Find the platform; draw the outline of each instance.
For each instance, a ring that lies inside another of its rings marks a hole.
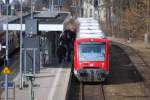
[[[67,96],[67,92],[69,87],[70,82],[71,70],[67,64],[60,64],[62,65],[55,66],[51,66],[43,68],[41,70],[40,74],[36,75],[36,77],[34,83],[35,84],[34,91],[34,100],[66,100]],[[15,93],[15,100],[29,100],[29,88],[27,87],[21,90],[16,86]],[[14,80],[16,85],[19,84],[19,76],[17,76]],[[11,90],[9,90],[9,97],[11,98],[13,95],[13,91]],[[4,93],[2,93],[2,97],[4,97]]]

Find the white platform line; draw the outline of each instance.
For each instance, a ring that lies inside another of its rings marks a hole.
[[[53,100],[54,95],[56,88],[57,85],[59,80],[62,69],[63,68],[59,68],[59,71],[58,69],[57,74],[53,82],[51,87],[52,87],[48,95],[48,96],[47,100]]]

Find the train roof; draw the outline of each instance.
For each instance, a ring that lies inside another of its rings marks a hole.
[[[98,22],[98,21],[91,17],[89,18],[78,18],[76,19],[80,22],[88,22],[86,21],[91,22],[91,21],[94,22],[92,21]]]
[[[105,37],[104,33],[100,30],[83,30],[77,33],[77,38],[105,38]]]
[[[99,22],[96,20],[92,18],[78,18],[77,20],[79,24],[77,35],[77,38],[105,38],[105,35],[100,28]]]

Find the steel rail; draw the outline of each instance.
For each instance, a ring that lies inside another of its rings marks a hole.
[[[124,50],[126,54],[128,55],[126,51],[123,49],[126,48],[127,48],[131,50],[133,54],[134,54],[140,58],[143,63],[144,64],[140,66],[146,66],[144,67],[150,68],[150,65],[148,64],[140,53],[142,53],[140,51],[133,48],[125,44],[116,42],[112,42],[116,44],[114,45],[117,45]],[[147,82],[145,78],[141,75],[140,75],[142,79],[143,81],[143,83],[145,87],[148,91],[148,94],[150,94],[150,83]],[[138,73],[141,74],[140,73],[137,69],[137,73]],[[132,64],[134,65],[133,61]],[[123,45],[124,47],[124,48],[122,47]],[[149,97],[150,99],[150,96]]]
[[[90,100],[92,97],[92,100],[105,100],[105,95],[104,91],[103,84],[99,83],[101,84],[87,84],[89,83],[85,84],[81,82],[80,85],[80,94],[79,98],[80,96],[79,100],[85,100],[89,99]],[[86,93],[87,91],[87,95]]]
[[[80,99],[78,100],[84,100],[84,86],[82,82],[80,84]]]
[[[103,89],[103,84],[100,84],[100,89],[101,93],[100,91],[101,97],[101,99],[99,100],[107,100],[105,98],[104,87]]]

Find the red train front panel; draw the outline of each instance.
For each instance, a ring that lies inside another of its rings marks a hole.
[[[106,77],[109,73],[109,41],[105,39],[95,38],[85,38],[83,39],[76,39],[74,43],[74,73],[76,77],[77,77],[79,81],[88,82],[94,82],[92,81],[99,82],[104,81]]]

